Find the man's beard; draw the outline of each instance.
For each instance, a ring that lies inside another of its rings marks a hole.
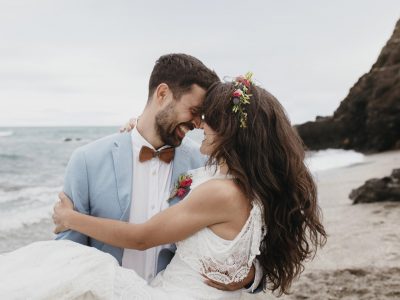
[[[175,118],[174,106],[171,102],[166,108],[158,113],[155,118],[155,124],[156,130],[161,140],[164,144],[176,147],[180,145],[182,141],[176,134],[176,127],[180,124],[174,125],[173,119]]]

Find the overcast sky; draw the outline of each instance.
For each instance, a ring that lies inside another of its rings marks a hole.
[[[258,81],[281,101],[294,124],[314,119],[318,115],[331,115],[360,76],[368,71],[389,38],[400,15],[400,0],[270,1],[181,0],[156,1],[86,0],[0,0],[0,126],[118,125],[141,112],[147,99],[147,82],[155,61],[160,55],[173,52],[181,52],[194,55],[216,71],[220,77],[237,75],[251,70]]]

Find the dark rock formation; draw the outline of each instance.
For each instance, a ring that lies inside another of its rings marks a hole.
[[[325,117],[317,117],[315,122],[309,122],[296,126],[299,133],[308,148],[314,150],[333,148],[353,149],[363,152],[376,152],[394,149],[400,149],[400,20],[399,20],[391,37],[381,52],[376,62],[368,73],[362,76],[351,89],[347,97],[343,100],[333,116]]]
[[[391,176],[385,177],[381,179],[371,179],[366,181],[364,185],[354,190],[350,193],[349,198],[353,200],[353,204],[362,203],[366,203],[388,201],[400,201],[400,169],[393,169]]]

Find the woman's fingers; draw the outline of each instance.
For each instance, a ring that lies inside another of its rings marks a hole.
[[[126,124],[119,129],[121,133],[124,132],[129,132],[134,128],[136,127],[137,122],[137,118],[131,118]]]
[[[63,192],[61,192],[58,194],[60,201],[57,203],[59,203],[61,207],[73,209],[73,203],[71,199]]]
[[[68,229],[60,225],[57,225],[53,231],[56,235],[57,234],[59,233],[67,230]]]

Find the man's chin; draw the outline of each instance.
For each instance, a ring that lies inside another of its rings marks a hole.
[[[171,137],[163,139],[165,145],[168,145],[173,147],[177,147],[181,145],[183,139],[178,138],[178,136],[174,135],[172,139]]]
[[[177,139],[179,138],[175,139],[175,141],[173,145],[170,146],[176,147],[180,146],[182,144],[182,140],[184,139]]]

